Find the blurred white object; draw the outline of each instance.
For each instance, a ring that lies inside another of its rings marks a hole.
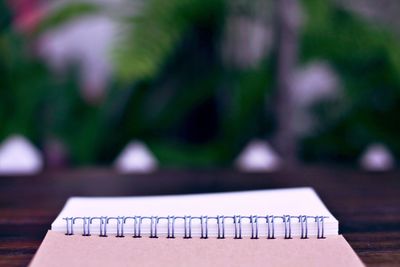
[[[146,173],[154,171],[158,167],[158,162],[144,143],[137,141],[132,141],[125,147],[121,153],[117,158],[115,162],[115,166],[117,170],[123,173]]]
[[[18,135],[12,135],[3,142],[0,147],[0,175],[19,175],[34,174],[40,172],[43,167],[43,161],[42,157],[40,153],[27,139],[22,136]]]
[[[314,122],[312,115],[309,111],[309,108],[314,104],[322,100],[334,99],[340,97],[341,93],[341,88],[338,76],[328,63],[321,61],[314,61],[296,70],[291,85],[291,96],[293,101],[294,109],[293,127],[298,135],[303,135],[308,133],[313,130]]]
[[[116,39],[117,29],[117,25],[112,19],[102,15],[91,15],[68,23],[54,30],[47,32],[42,36],[40,44],[40,53],[56,71],[62,72],[72,63],[76,63],[80,64],[82,75],[83,94],[89,102],[93,99],[101,98],[112,71],[112,66],[109,53]]]
[[[297,70],[293,78],[292,93],[293,98],[299,106],[305,107],[309,106],[322,99],[332,98],[338,95],[338,90],[340,86],[339,79],[337,75],[334,71],[329,64],[322,61],[315,61]]]
[[[273,31],[271,27],[261,20],[256,20],[243,16],[234,16],[230,15],[227,19],[226,27],[222,44],[222,48],[221,50],[224,62],[229,65],[243,69],[257,67],[265,57],[265,56],[271,49],[272,45]]]
[[[77,63],[80,67],[81,86],[83,87],[83,96],[90,102],[96,102],[102,98],[108,82],[113,72],[113,66],[111,58],[111,53],[122,34],[123,26],[120,19],[115,18],[130,17],[141,11],[141,1],[115,0],[81,0],[77,1],[65,0],[58,0],[56,1],[45,1],[49,14],[58,9],[73,2],[82,3],[87,2],[100,7],[102,11],[97,13],[80,17],[47,31],[41,36],[39,46],[39,52],[57,72],[63,73],[71,63]]]
[[[273,171],[279,168],[281,161],[279,157],[276,153],[270,146],[267,142],[260,140],[253,140],[248,144],[238,157],[236,161],[236,165],[240,170],[248,172],[260,172]]]
[[[361,157],[360,162],[361,167],[366,170],[371,171],[386,171],[392,169],[394,166],[394,159],[391,153],[387,147],[382,144],[371,144],[366,150]]]

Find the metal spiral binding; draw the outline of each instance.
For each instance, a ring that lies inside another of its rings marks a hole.
[[[86,236],[90,236],[90,227],[89,220],[90,222],[90,217],[75,217],[74,219],[73,217],[72,224],[75,224],[76,220],[82,220],[83,222],[82,227],[83,225],[83,234],[81,235]]]
[[[250,218],[251,230],[251,239],[257,239],[259,238],[258,225],[258,216],[252,215],[248,218]]]
[[[292,216],[288,215],[284,215],[283,222],[284,220],[285,230],[285,239],[291,239],[292,237],[292,225],[291,220]]]
[[[275,239],[275,232],[274,219],[275,217],[271,215],[268,215],[264,218],[266,218],[267,228],[267,238],[270,239]]]
[[[218,234],[217,238],[220,239],[224,239],[225,237],[225,216],[217,216],[216,219],[217,217]]]
[[[73,235],[73,227],[72,223],[73,217],[65,217],[67,218],[63,218],[66,222],[66,235]]]
[[[108,217],[106,220],[106,225],[108,224],[110,220],[116,220],[117,222],[117,226],[116,237],[124,237],[124,225],[123,220],[124,222],[124,217],[123,217],[117,216],[119,217]]]
[[[107,217],[91,217],[89,220],[89,224],[92,224],[94,220],[99,220],[99,229],[100,234],[98,234],[102,237],[106,237],[107,235],[106,230],[107,232],[107,226],[106,228],[107,222]]]
[[[227,220],[232,222],[234,231],[234,239],[242,239],[242,227],[244,222],[249,222],[251,232],[250,239],[257,239],[260,237],[259,226],[260,222],[266,222],[266,231],[265,235],[267,239],[275,239],[275,228],[276,220],[280,219],[284,227],[284,239],[292,239],[292,219],[296,219],[300,226],[300,239],[308,239],[310,218],[316,225],[316,234],[318,239],[325,239],[324,222],[326,216],[309,216],[305,215],[293,216],[289,215],[277,216],[272,215],[260,216],[256,215],[244,216],[239,215],[229,216],[220,215],[216,216],[169,216],[165,217],[151,216],[129,216],[107,217],[103,216],[97,217],[67,217],[63,218],[66,222],[66,235],[74,235],[74,226],[79,220],[82,224],[82,236],[91,236],[91,229],[95,223],[98,227],[100,236],[107,237],[107,228],[111,221],[116,222],[116,237],[124,237],[124,226],[133,224],[133,238],[141,238],[142,226],[144,221],[149,222],[149,238],[158,238],[158,226],[161,221],[165,222],[167,227],[167,238],[175,238],[175,225],[178,220],[183,224],[183,238],[188,239],[192,238],[192,225],[194,220],[200,224],[200,238],[207,239],[209,235],[209,221],[216,223],[217,229],[217,239],[224,239],[226,234],[225,225]]]
[[[309,218],[305,215],[300,215],[298,218],[300,225],[301,229],[301,233],[300,237],[303,239],[307,239],[308,237],[308,227],[307,218]]]
[[[315,221],[317,224],[317,238],[322,239],[324,239],[325,238],[324,233],[324,218],[326,217],[322,216],[315,216]]]
[[[234,238],[237,239],[241,239],[242,237],[241,216],[239,215],[235,215],[234,217],[233,215],[233,220],[234,224],[235,234]]]
[[[168,227],[167,234],[167,238],[175,238],[174,233],[174,227],[175,225],[174,220],[174,216],[168,216],[167,219],[167,229]]]
[[[208,238],[208,216],[202,216],[200,217],[201,233],[201,237],[199,238],[206,239]]]

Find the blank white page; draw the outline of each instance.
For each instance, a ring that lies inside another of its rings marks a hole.
[[[61,212],[52,225],[52,230],[66,232],[66,222],[62,218],[69,217],[91,217],[106,216],[110,217],[123,216],[211,216],[223,215],[227,216],[238,215],[246,216],[253,215],[257,215],[261,216],[270,215],[280,216],[285,215],[291,215],[328,216],[325,220],[325,235],[338,234],[338,222],[328,210],[312,188],[295,188],[293,189],[261,190],[226,193],[199,194],[185,195],[156,196],[134,197],[73,197],[69,199]],[[278,236],[283,234],[284,229],[278,225],[283,223],[277,222],[276,232]],[[309,224],[310,235],[316,235],[316,225]],[[109,233],[115,232],[115,225],[110,225],[109,229]],[[248,229],[243,221],[244,227],[244,235],[248,234]],[[79,234],[81,229],[77,223],[75,232]],[[299,235],[299,229],[294,227],[294,235]],[[166,231],[161,224],[160,234]],[[195,225],[193,226],[195,233],[200,227]],[[229,222],[226,222],[227,229],[230,229]],[[210,232],[213,233],[213,229],[210,225]],[[261,231],[263,226],[260,223]]]

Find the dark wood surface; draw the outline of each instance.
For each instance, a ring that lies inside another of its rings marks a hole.
[[[244,174],[229,170],[186,171],[166,170],[147,175],[118,175],[108,170],[83,170],[46,173],[33,177],[0,177],[0,266],[24,266],[29,263],[53,221],[69,196],[124,196],[158,194],[174,194],[279,188],[301,186],[313,186],[331,211],[340,220],[340,231],[365,263],[371,266],[400,266],[400,171],[376,174],[352,170],[343,170],[335,168],[322,168],[310,167],[296,170],[265,174]]]

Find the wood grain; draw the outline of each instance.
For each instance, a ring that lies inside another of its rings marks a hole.
[[[146,175],[119,175],[107,169],[90,169],[71,171],[48,172],[32,177],[0,177],[0,266],[26,266],[32,258],[51,223],[59,212],[69,196],[124,196],[158,194],[174,194],[279,188],[301,186],[313,186],[331,211],[340,220],[340,231],[346,238],[363,261],[369,266],[400,266],[400,171],[377,174],[345,169],[323,167],[308,167],[300,169],[266,174],[244,174],[229,170],[204,170],[190,171],[164,170]]]

